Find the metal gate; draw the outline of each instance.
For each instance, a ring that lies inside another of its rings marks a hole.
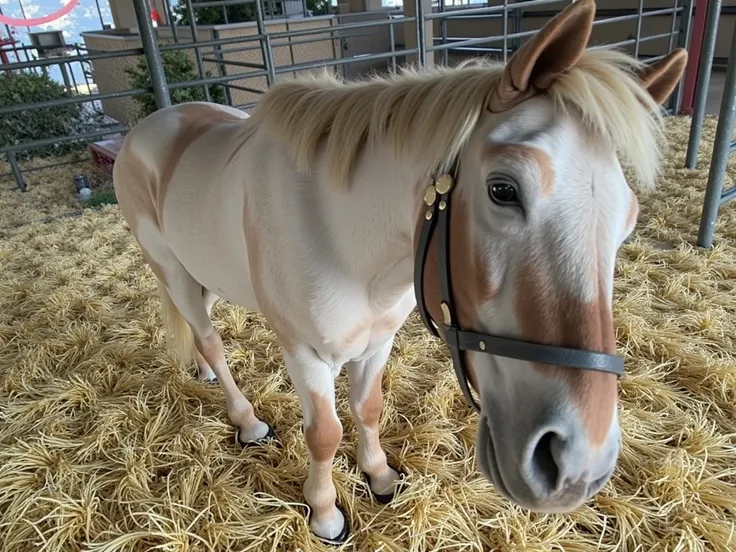
[[[212,91],[219,87],[223,93],[222,102],[247,111],[257,105],[258,96],[275,83],[311,70],[332,70],[349,79],[370,73],[395,70],[405,64],[452,64],[469,56],[484,55],[504,60],[551,17],[569,4],[571,0],[494,0],[481,5],[461,2],[473,0],[412,0],[402,8],[365,10],[371,0],[362,0],[359,11],[350,11],[355,1],[335,7],[328,4],[324,14],[310,13],[306,0],[185,0],[173,9],[169,0],[164,0],[165,24],[153,26],[150,0],[133,0],[139,46],[107,51],[99,44],[90,46],[94,33],[87,33],[88,44],[62,59],[68,68],[77,63],[98,87],[80,92],[76,81],[65,98],[26,104],[0,106],[0,117],[64,105],[83,105],[98,115],[100,123],[88,129],[0,146],[0,157],[6,157],[19,190],[26,191],[23,173],[52,165],[24,169],[22,156],[39,148],[64,143],[88,144],[93,155],[95,140],[123,135],[135,122],[135,117],[128,117],[126,107],[135,96],[152,93],[158,109],[171,104],[173,91],[199,88],[207,101],[213,101]],[[622,7],[626,0],[599,0],[591,46],[621,48],[650,63],[662,58],[675,47],[688,47],[694,9],[692,0],[629,0],[629,7]],[[196,67],[196,77],[185,81],[167,82],[164,59],[171,52],[186,52]],[[151,85],[136,88],[114,80],[125,72],[122,64],[129,66],[143,55],[146,61]],[[21,59],[18,55],[16,60],[0,65],[0,72],[44,71],[60,63],[59,58]],[[670,113],[678,113],[684,88],[682,82],[666,106]],[[233,13],[244,13],[252,21],[232,21]],[[204,14],[217,24],[201,24]],[[108,36],[102,30],[96,38]],[[110,37],[119,31],[107,30]]]

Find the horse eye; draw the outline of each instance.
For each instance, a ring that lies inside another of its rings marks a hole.
[[[495,203],[501,205],[518,204],[519,201],[516,189],[512,185],[504,183],[496,183],[490,185],[490,197]]]

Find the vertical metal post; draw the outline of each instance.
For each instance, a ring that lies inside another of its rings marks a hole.
[[[637,20],[635,40],[635,46],[634,57],[638,59],[640,46],[641,32],[642,21],[643,13],[643,6],[644,0],[638,0],[637,16]]]
[[[391,60],[392,66],[392,72],[396,74],[397,68],[397,64],[395,52],[395,36],[394,25],[392,22],[389,26],[389,32],[390,50],[392,54]]]
[[[16,153],[11,151],[12,152],[7,152],[7,159],[16,180],[16,182],[21,192],[26,192],[27,188],[20,169],[18,165],[16,157]]]
[[[668,44],[668,52],[673,49],[674,42],[674,38],[676,27],[677,16],[677,12],[675,11],[679,4],[679,0],[674,0],[673,5],[672,22],[671,20],[670,34]]]
[[[444,46],[447,42],[447,24],[448,26],[447,18],[443,17],[440,21],[441,33],[441,42]],[[449,62],[449,49],[444,49],[442,53],[443,57],[443,64],[448,66]],[[440,13],[445,13],[445,0],[439,0],[438,7]]]
[[[87,88],[85,92],[86,94],[91,88],[91,84],[88,72],[85,68],[85,62],[80,61],[79,65],[80,64]],[[78,44],[75,44],[75,52],[77,56],[82,56],[81,50]],[[88,60],[86,63],[91,66],[90,62]]]
[[[722,200],[724,180],[734,127],[736,120],[736,28],[732,39],[726,76],[713,149],[708,179],[700,223],[697,245],[701,247],[710,247],[713,241],[719,210]]]
[[[171,8],[171,4],[170,0],[164,0],[167,16],[171,30],[174,43],[178,44],[179,42],[177,25]]]
[[[267,83],[269,87],[274,85],[276,81],[273,62],[270,37],[266,31],[264,22],[262,0],[255,0],[257,30],[259,35],[259,40],[265,67],[267,72]],[[291,43],[291,38],[288,39]]]
[[[79,93],[78,86],[76,79],[74,75],[74,70],[72,64],[73,63],[68,63],[68,64],[69,74],[73,88],[74,88],[74,93],[77,94]],[[81,62],[80,65],[81,67]]]
[[[100,22],[101,27],[99,28],[103,29],[104,27],[104,21],[102,16],[100,7],[99,2],[99,0],[95,0],[96,8],[97,8],[97,12]]]
[[[229,86],[223,86],[224,91],[225,95],[226,105],[233,106],[232,95],[231,90]],[[215,57],[220,60],[224,60],[224,57],[222,53],[222,46],[217,44],[214,48]],[[218,64],[218,70],[221,76],[227,76],[227,69],[224,63],[220,63],[222,64]],[[219,31],[217,29],[213,29],[213,39],[218,40],[220,37]]]
[[[689,49],[693,14],[693,0],[682,0],[683,14],[683,18],[681,19],[680,32],[678,39],[678,47]],[[677,86],[674,96],[673,114],[678,115],[680,112],[684,87],[684,79],[681,79]]]
[[[133,3],[145,57],[146,59],[154,93],[157,108],[160,109],[171,105],[171,102],[161,56],[158,45],[150,19],[150,5],[148,0],[133,0]]]
[[[423,0],[414,0],[415,10],[416,25],[417,57],[419,67],[424,67],[426,63],[425,25],[425,18]]]
[[[191,0],[185,0],[187,12],[190,22],[190,28],[192,36],[192,41],[195,45],[194,49],[196,58],[199,76],[201,80],[205,80],[205,75],[202,58],[201,49],[196,45],[199,41],[197,26],[195,19],[195,15]],[[211,103],[211,98],[208,85],[202,85],[206,101]]]
[[[523,8],[514,6],[514,19],[513,17],[514,28],[513,33],[516,34],[521,33],[523,28]],[[522,43],[521,38],[517,36],[517,37],[513,39],[514,48],[514,52],[520,48]]]
[[[685,164],[687,168],[693,169],[697,161],[698,151],[702,132],[702,128],[708,91],[716,40],[718,23],[722,4],[721,0],[710,0],[709,9],[706,22],[705,33],[697,80],[695,102],[692,119]]]
[[[508,0],[504,0],[503,7],[503,64],[507,63],[508,59]]]
[[[21,14],[23,19],[27,19],[27,17],[24,8],[23,2],[22,0],[18,0],[19,8],[20,6]],[[26,26],[26,29],[29,34],[30,32],[30,26]]]
[[[67,70],[66,64],[62,62],[58,63],[58,64],[64,85],[67,91],[70,95],[73,93],[71,84]]]
[[[685,74],[683,80],[683,95],[681,105],[685,113],[692,114],[694,97],[697,81],[697,76],[701,54],[709,0],[697,0],[697,4],[692,0],[690,5],[694,7],[694,14],[692,15],[691,32],[688,45],[689,57]]]

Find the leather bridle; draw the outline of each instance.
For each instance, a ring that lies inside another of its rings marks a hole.
[[[457,178],[459,161],[456,157],[449,171],[436,177],[425,193],[424,200],[426,210],[415,257],[414,282],[418,311],[427,329],[436,337],[440,337],[439,328],[450,351],[458,382],[468,403],[480,414],[480,408],[470,391],[462,351],[474,351],[536,363],[613,373],[620,377],[623,373],[623,358],[605,353],[548,345],[481,333],[463,329],[458,326],[453,298],[450,268],[450,217],[452,192]],[[431,238],[436,231],[438,238],[438,252],[439,282],[443,319],[439,326],[429,315],[424,296],[424,269]]]

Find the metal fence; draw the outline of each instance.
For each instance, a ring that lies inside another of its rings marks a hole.
[[[90,76],[84,94],[71,82],[68,97],[29,104],[0,106],[0,116],[63,105],[89,105],[105,122],[84,131],[0,147],[0,158],[5,155],[19,190],[26,191],[19,155],[52,144],[75,142],[84,143],[125,133],[135,122],[135,117],[109,116],[115,101],[128,101],[142,94],[153,94],[157,108],[172,104],[172,90],[199,88],[210,101],[212,84],[224,88],[225,103],[247,111],[255,106],[259,95],[275,83],[311,70],[329,68],[350,79],[371,72],[391,71],[404,64],[454,63],[469,56],[491,56],[505,61],[522,43],[572,0],[500,0],[482,7],[448,5],[446,0],[411,0],[403,9],[310,15],[303,0],[227,0],[203,1],[183,0],[183,8],[189,19],[188,25],[176,25],[169,0],[165,1],[169,24],[156,28],[151,25],[149,0],[133,0],[141,46],[110,51],[89,47],[63,59],[67,65],[79,63]],[[626,49],[639,58],[652,63],[676,47],[688,47],[694,0],[638,0],[635,8],[598,9],[594,32],[602,36],[592,47],[614,47]],[[255,18],[250,34],[242,34],[243,24],[200,25],[195,21],[201,8],[222,8],[241,5],[252,6]],[[167,82],[161,55],[175,51],[186,51],[195,64],[197,77],[182,82]],[[150,87],[133,88],[123,83],[124,68],[133,64],[144,55],[150,75]],[[0,72],[41,71],[59,62],[58,58],[46,59],[27,59],[0,65]],[[122,79],[108,91],[94,90],[106,73]],[[681,84],[667,106],[671,113],[678,113],[682,92]]]
[[[710,160],[709,172],[700,221],[697,243],[699,247],[712,247],[714,240],[719,210],[725,203],[736,198],[736,183],[724,191],[729,154],[736,152],[736,142],[733,138],[734,128],[736,124],[736,28],[734,28],[726,70],[726,75],[712,154]],[[701,139],[706,104],[714,56],[719,19],[723,10],[721,0],[710,0],[705,17],[702,48],[698,68],[698,83],[695,93],[695,101],[685,162],[687,168],[692,169],[696,166]]]

